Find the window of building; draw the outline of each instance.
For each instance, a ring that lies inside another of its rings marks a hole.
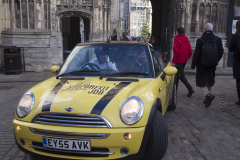
[[[209,2],[206,6],[205,11],[205,23],[210,23],[211,9],[211,5]]]
[[[203,32],[204,26],[204,14],[205,16],[204,12],[205,14],[204,9],[204,5],[205,4],[201,3],[199,9],[199,32]]]
[[[212,8],[211,21],[212,25],[213,23],[214,31],[216,31],[216,27],[217,13],[217,4],[215,4],[217,3],[213,4]]]
[[[21,28],[21,24],[20,11],[20,1],[18,0],[16,0],[14,5],[15,9],[15,21],[16,19],[15,24],[16,28]]]
[[[192,19],[191,28],[191,32],[195,32],[196,22],[196,18],[197,6],[195,2],[192,6]]]

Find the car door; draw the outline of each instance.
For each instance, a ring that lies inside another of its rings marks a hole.
[[[163,115],[166,111],[168,106],[168,99],[167,95],[169,94],[168,88],[170,83],[171,83],[171,77],[169,76],[164,76],[166,77],[162,80],[161,76],[163,75],[163,70],[166,66],[163,62],[161,57],[159,53],[153,50],[151,50],[153,60],[154,70],[155,70],[156,88],[158,91],[158,96],[160,99],[162,103],[162,113]]]

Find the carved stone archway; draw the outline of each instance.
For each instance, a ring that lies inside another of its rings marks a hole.
[[[94,15],[93,8],[93,0],[88,1],[78,0],[67,0],[69,1],[62,0],[58,0],[57,2],[56,11],[58,26],[58,31],[62,30],[61,29],[62,19],[68,17],[79,17],[88,19],[90,23],[90,29],[89,40],[92,41],[93,29],[93,13]]]

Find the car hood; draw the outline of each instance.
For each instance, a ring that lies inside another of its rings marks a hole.
[[[97,115],[102,116],[109,120],[111,119],[111,122],[116,124],[122,123],[119,114],[120,109],[122,104],[128,97],[135,96],[139,96],[145,103],[147,105],[153,101],[154,101],[152,94],[153,93],[152,89],[154,86],[149,82],[152,82],[152,79],[139,79],[127,80],[116,79],[113,81],[108,81],[106,78],[101,80],[98,78],[86,78],[83,80],[59,80],[54,77],[33,87],[33,88],[28,91],[33,93],[35,97],[35,103],[33,108],[29,115],[24,119],[20,119],[22,120],[31,121],[37,114],[45,112],[51,112],[87,114]],[[145,109],[149,111],[149,107],[145,107]],[[67,110],[71,107],[71,111]]]

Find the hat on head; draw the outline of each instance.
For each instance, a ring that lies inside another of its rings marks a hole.
[[[99,48],[95,48],[94,51],[95,54],[98,55],[102,53],[102,47],[97,47]]]

